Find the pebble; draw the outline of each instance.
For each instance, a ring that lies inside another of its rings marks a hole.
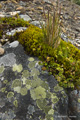
[[[0,55],[3,55],[5,51],[4,50],[4,49],[0,47]]]
[[[18,46],[19,44],[19,42],[17,41],[15,41],[9,44],[10,46],[10,47],[14,48]]]

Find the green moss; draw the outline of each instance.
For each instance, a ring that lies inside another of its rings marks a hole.
[[[30,76],[30,72],[28,70],[24,70],[22,73],[22,75],[23,79],[24,77],[27,78]]]
[[[22,65],[20,63],[19,65],[15,64],[14,63],[12,70],[14,71],[21,72],[23,69]]]
[[[28,95],[27,94],[27,88],[25,87],[23,88],[21,88],[20,92],[22,96]]]
[[[45,99],[46,97],[46,93],[44,88],[40,86],[34,89],[31,89],[30,92],[31,96],[33,100],[39,99],[43,99],[41,98]]]
[[[33,55],[37,57],[42,61],[43,61],[43,64],[46,69],[47,70],[48,70],[50,74],[54,75],[54,76],[58,81],[60,86],[62,86],[66,88],[71,88],[73,90],[74,88],[79,89],[80,84],[79,86],[80,73],[79,75],[80,71],[80,50],[79,50],[69,42],[68,43],[62,40],[61,41],[58,47],[55,49],[51,46],[49,46],[46,42],[44,45],[43,39],[43,35],[42,30],[37,27],[36,27],[32,25],[30,26],[29,26],[27,30],[19,35],[18,37],[16,35],[16,38],[18,38],[18,41],[23,45],[27,53],[28,54]],[[32,57],[28,65],[28,68],[31,69],[35,68],[35,66],[36,62],[32,60]]]
[[[14,106],[17,107],[18,107],[18,101],[16,100],[14,101],[13,102]]]
[[[16,28],[14,27],[21,27],[19,26],[23,27],[27,26],[26,27],[30,25],[29,22],[25,21],[24,20],[19,18],[19,16],[15,16],[17,17],[11,17],[7,18],[9,17],[1,18],[0,19],[0,24],[4,25],[3,26],[4,28],[6,24],[8,27]]]
[[[0,30],[0,39],[2,39],[3,31],[4,30]]]
[[[80,103],[80,98],[78,98],[78,103]]]
[[[12,84],[12,88],[19,87],[23,86],[22,85],[22,84],[21,80],[17,79],[15,79]]]
[[[0,74],[4,72],[4,66],[0,66]]]
[[[7,97],[7,98],[11,98],[14,97],[14,93],[12,92],[8,92]]]

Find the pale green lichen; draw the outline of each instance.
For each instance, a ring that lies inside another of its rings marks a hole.
[[[3,83],[6,84],[8,83],[8,80],[4,80]]]
[[[30,76],[30,72],[28,70],[24,70],[22,73],[22,75],[23,79],[24,77],[27,78]]]
[[[21,87],[19,85],[18,87],[14,87],[14,91],[18,93],[20,93],[20,91]]]
[[[17,86],[21,87],[22,85],[22,83],[20,79],[15,79],[12,84],[12,88],[19,87]]]
[[[31,96],[33,100],[39,99],[43,99],[41,98],[45,99],[46,97],[46,93],[44,88],[40,86],[34,89],[31,89],[30,92]]]
[[[35,58],[31,57],[27,60],[31,62],[35,60],[33,59]]]
[[[17,107],[18,107],[18,101],[16,100],[14,101],[13,102],[14,106]]]
[[[40,110],[44,110],[47,105],[47,100],[45,99],[38,99],[36,102],[38,107]]]
[[[49,115],[53,115],[54,114],[54,110],[52,109],[51,108],[48,112]]]
[[[54,91],[57,92],[58,92],[63,90],[64,89],[57,84],[58,85],[54,87]]]
[[[14,93],[12,92],[8,92],[7,97],[7,98],[11,98],[14,97]]]
[[[32,88],[34,88],[39,86],[44,82],[39,78],[35,80],[32,80]]]
[[[14,71],[21,72],[23,69],[22,65],[20,63],[19,65],[15,64],[14,63],[12,70]]]
[[[1,92],[5,92],[6,88],[7,87],[3,87],[2,89],[1,87]]]
[[[24,86],[27,82],[27,80],[24,76],[22,79],[22,80]]]
[[[80,98],[78,98],[78,103],[80,103]]]
[[[33,68],[30,73],[31,77],[32,76],[40,75],[40,73],[38,69],[34,68]]]
[[[5,66],[0,66],[0,74],[3,73],[5,68],[3,67]]]
[[[21,88],[20,92],[22,96],[25,96],[27,93],[27,88],[25,87],[23,88]]]
[[[32,62],[31,61],[28,65],[28,69],[29,68],[31,69],[35,67],[36,61]]]
[[[27,90],[30,90],[31,89],[31,85],[26,85]]]
[[[51,100],[53,104],[57,103],[59,100],[59,98],[58,97],[53,95],[52,93],[51,96]]]
[[[28,112],[29,114],[33,114],[35,111],[34,106],[30,105],[28,107]]]

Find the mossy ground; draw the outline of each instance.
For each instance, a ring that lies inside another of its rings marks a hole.
[[[25,51],[26,49],[27,54],[36,56],[41,60],[43,61],[44,68],[45,68],[50,72],[48,73],[53,74],[58,81],[60,85],[66,88],[79,89],[80,83],[80,50],[78,49],[70,43],[64,41],[59,38],[61,42],[60,43],[57,48],[55,48],[52,46],[51,46],[43,41],[44,37],[42,30],[42,29],[39,28],[35,26],[28,24],[21,19],[20,21],[20,18],[2,18],[0,21],[1,22],[6,23],[10,25],[14,24],[12,25],[21,25],[19,24],[23,25],[21,26],[28,25],[28,29],[25,31],[20,33],[16,33],[14,36],[14,39],[18,40],[24,47]],[[34,61],[29,66],[27,67],[33,66],[34,68]]]

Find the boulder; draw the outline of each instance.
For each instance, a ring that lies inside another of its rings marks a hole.
[[[46,71],[44,71],[42,70],[42,66],[38,64],[41,62],[37,57],[35,57],[26,55],[24,50],[22,46],[17,41],[9,44],[8,43],[3,46],[5,50],[5,54],[4,55],[0,57],[0,120],[8,120],[6,119],[15,120],[69,120],[68,117],[67,111],[68,109],[68,97],[63,88],[58,85],[58,83],[55,78]],[[17,43],[17,45],[14,44]]]

